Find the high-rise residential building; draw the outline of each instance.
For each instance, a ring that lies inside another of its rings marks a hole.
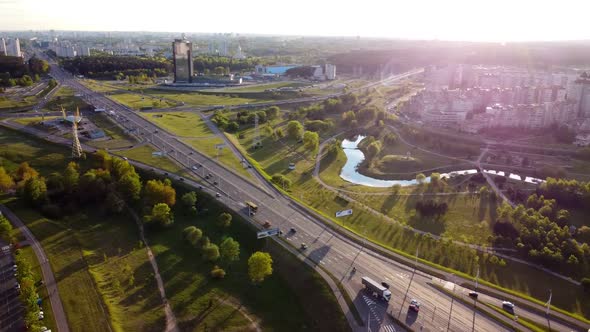
[[[8,44],[6,46],[6,52],[8,56],[10,56],[21,57],[22,55],[20,48],[20,43],[18,38],[13,38],[15,39],[10,39],[8,40]]]
[[[6,50],[6,43],[4,38],[0,38],[0,56],[4,56],[7,55]]]
[[[172,45],[173,56],[174,72],[174,83],[192,83],[193,79],[193,72],[192,49],[192,44],[190,41],[183,39],[175,39]]]

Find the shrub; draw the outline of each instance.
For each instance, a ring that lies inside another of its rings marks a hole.
[[[210,273],[212,278],[218,279],[222,279],[225,277],[226,273],[223,269],[216,265],[211,271]]]

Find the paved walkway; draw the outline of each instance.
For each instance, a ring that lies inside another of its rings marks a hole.
[[[53,312],[57,330],[60,332],[70,332],[66,316],[59,294],[56,280],[47,257],[40,243],[36,239],[30,231],[18,217],[8,209],[4,205],[0,204],[0,211],[10,220],[14,227],[18,229],[26,238],[28,242],[29,242],[40,265],[44,282],[46,287]]]

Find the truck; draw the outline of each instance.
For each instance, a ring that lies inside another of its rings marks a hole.
[[[362,277],[362,283],[365,287],[366,290],[375,296],[388,302],[391,298],[391,292],[386,288],[379,283],[368,277]]]

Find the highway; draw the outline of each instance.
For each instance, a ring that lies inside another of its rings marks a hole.
[[[52,68],[51,74],[64,85],[72,87],[90,103],[97,107],[102,107],[114,112],[114,120],[127,129],[140,140],[149,142],[162,151],[166,151],[170,158],[189,169],[196,165],[203,165],[194,172],[197,177],[212,174],[208,187],[213,187],[212,181],[219,181],[216,192],[221,194],[220,200],[229,207],[246,215],[245,201],[252,201],[259,205],[259,211],[252,221],[260,226],[268,220],[274,227],[280,227],[285,233],[284,240],[298,248],[303,243],[308,244],[308,248],[299,252],[319,265],[340,280],[353,299],[361,315],[372,331],[392,331],[392,323],[387,313],[391,313],[417,330],[432,331],[502,331],[507,329],[479,313],[474,315],[472,308],[456,302],[451,305],[451,299],[431,286],[437,280],[424,272],[416,272],[412,278],[412,268],[392,260],[374,251],[362,242],[353,241],[326,226],[318,218],[283,195],[265,181],[260,181],[260,185],[254,184],[203,155],[123,105],[118,104],[99,93],[90,90],[50,61]],[[362,290],[360,276],[368,276],[378,281],[386,281],[391,285],[392,299],[388,304],[377,300]],[[420,314],[408,314],[408,303],[413,297],[422,303]],[[552,321],[551,326],[553,330],[566,331],[572,330],[568,326]],[[388,81],[400,80],[416,73],[412,72],[391,77]],[[500,306],[502,300],[485,296],[485,301]],[[545,317],[531,312],[531,317],[537,321],[546,323]],[[518,315],[528,315],[523,311],[517,309]],[[411,278],[411,287],[405,296]],[[287,232],[294,227],[295,233]],[[351,272],[354,265],[356,272]]]

